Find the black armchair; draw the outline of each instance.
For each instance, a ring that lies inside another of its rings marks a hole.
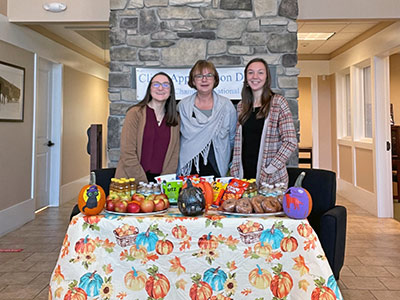
[[[345,207],[336,205],[336,175],[333,171],[318,169],[294,168],[288,168],[289,180],[289,187],[293,186],[299,174],[304,171],[306,175],[303,180],[302,186],[309,191],[313,201],[313,205],[312,210],[308,218],[309,222],[318,236],[326,256],[336,279],[339,279],[339,274],[344,262],[347,218],[347,211]]]
[[[96,184],[102,187],[107,197],[109,193],[109,187],[111,180],[115,175],[116,168],[105,168],[103,169],[97,169],[92,171],[95,173],[96,179]],[[73,216],[77,215],[80,212],[77,203],[74,207],[70,216],[70,220],[71,220]]]

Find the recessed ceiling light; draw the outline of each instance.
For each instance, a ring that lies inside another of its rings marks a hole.
[[[47,3],[43,4],[43,8],[47,11],[52,12],[61,12],[65,10],[66,10],[67,7],[66,4],[57,2],[53,2],[51,3]]]
[[[335,34],[335,32],[330,32],[326,33],[299,33],[297,34],[298,38],[298,40],[327,40]]]

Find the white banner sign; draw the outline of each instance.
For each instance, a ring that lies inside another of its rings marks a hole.
[[[149,82],[153,75],[159,72],[164,72],[172,78],[175,89],[176,99],[181,99],[194,93],[195,89],[190,88],[188,84],[190,69],[166,69],[144,68],[136,68],[136,86],[137,100],[141,100],[144,98]],[[217,68],[220,80],[219,85],[214,89],[217,93],[226,97],[232,100],[237,99],[241,99],[241,93],[244,77],[243,72],[245,67],[236,67],[232,68]]]

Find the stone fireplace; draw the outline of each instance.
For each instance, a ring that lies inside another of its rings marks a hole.
[[[127,108],[138,102],[136,98],[135,68],[155,67],[160,68],[190,68],[199,59],[211,60],[217,67],[243,67],[253,58],[260,57],[266,60],[270,67],[274,78],[274,92],[284,95],[288,101],[293,115],[296,131],[299,132],[298,108],[297,99],[298,95],[297,42],[297,25],[296,20],[298,13],[297,0],[111,0],[110,25],[110,54],[109,93],[110,107],[108,125],[108,166],[116,166],[119,158],[120,134]],[[289,165],[297,165],[297,153],[289,161]]]

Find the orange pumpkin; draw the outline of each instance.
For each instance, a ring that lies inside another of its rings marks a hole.
[[[218,247],[219,243],[217,238],[213,235],[211,235],[211,231],[209,234],[205,234],[201,237],[200,237],[198,241],[198,245],[201,249],[206,250],[214,250]]]
[[[104,190],[100,186],[95,184],[96,180],[95,179],[95,173],[91,172],[90,180],[89,184],[84,186],[81,190],[78,197],[78,207],[81,212],[86,215],[96,215],[100,213],[103,209],[105,205],[106,199]]]
[[[65,295],[64,300],[87,300],[87,296],[86,292],[82,289],[78,287],[71,287]]]
[[[187,230],[185,226],[180,225],[176,225],[172,230],[172,234],[175,238],[179,239],[183,239],[187,234]]]
[[[191,277],[193,282],[193,284],[190,289],[189,295],[192,300],[209,300],[212,295],[212,289],[210,285],[206,282],[205,281],[201,281],[201,276],[200,274],[196,274]]]
[[[314,280],[316,287],[313,291],[311,296],[311,300],[333,300],[337,299],[337,298],[334,291],[330,288],[325,285],[325,280],[321,277],[315,280]]]
[[[293,281],[289,273],[282,271],[282,265],[278,263],[278,266],[272,268],[275,274],[271,282],[270,287],[272,294],[279,299],[287,297],[293,287]]]
[[[154,265],[152,265],[154,266],[148,269],[150,275],[146,283],[145,287],[146,291],[151,298],[156,299],[161,299],[165,297],[168,293],[170,289],[170,284],[168,278],[164,275],[160,273],[158,273],[158,267]]]
[[[140,271],[136,271],[134,267],[132,267],[132,271],[131,271],[126,274],[124,278],[124,282],[126,287],[131,290],[136,291],[142,290],[145,286],[147,279],[146,274]]]
[[[298,242],[297,242],[296,238],[288,236],[288,237],[283,238],[281,241],[280,246],[282,250],[282,251],[287,252],[292,252],[296,250],[298,246]]]
[[[250,284],[255,287],[259,289],[267,289],[270,285],[270,281],[271,283],[272,276],[267,270],[263,269],[262,270],[258,264],[257,263],[257,268],[254,269],[250,272],[248,276]]]
[[[88,234],[85,238],[81,238],[75,245],[75,251],[78,253],[82,254],[89,253],[93,253],[96,247],[96,244],[93,239],[88,238]]]
[[[161,255],[166,255],[170,254],[173,250],[174,247],[172,242],[168,240],[162,239],[164,240],[161,240],[157,241],[155,248],[156,252]]]
[[[305,223],[301,223],[297,228],[298,233],[303,237],[307,238],[312,234],[313,230],[311,226],[309,224]]]
[[[212,187],[210,183],[206,181],[204,181],[196,182],[192,180],[192,185],[201,189],[203,193],[204,197],[206,201],[206,210],[212,205],[214,196],[214,192]],[[185,183],[182,188],[182,189],[186,188],[187,184]]]

